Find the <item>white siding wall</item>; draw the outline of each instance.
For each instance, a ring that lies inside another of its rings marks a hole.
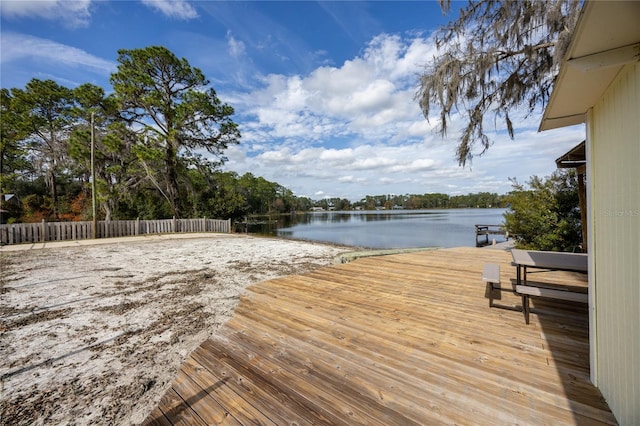
[[[594,345],[595,353],[595,380],[619,422],[624,425],[640,425],[640,66],[636,63],[625,67],[589,115],[588,130],[588,153],[591,162],[590,191],[591,198],[590,221],[592,227],[591,250],[593,270],[591,274],[592,295],[595,306],[592,311],[596,333]]]

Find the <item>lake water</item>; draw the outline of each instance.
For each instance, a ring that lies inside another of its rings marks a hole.
[[[476,242],[474,225],[479,224],[498,225],[504,222],[503,214],[506,209],[447,209],[439,210],[350,211],[346,212],[315,212],[283,217],[278,222],[273,222],[261,232],[286,238],[336,243],[344,245],[380,249],[430,247],[444,247],[475,246]],[[504,236],[494,236],[498,242],[504,241]]]

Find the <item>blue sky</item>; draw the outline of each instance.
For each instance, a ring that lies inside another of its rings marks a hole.
[[[583,126],[536,133],[542,111],[526,119],[516,112],[516,141],[511,141],[500,127],[492,135],[493,147],[464,168],[459,167],[454,157],[457,136],[463,122],[454,114],[446,139],[434,132],[438,110],[427,123],[414,99],[420,70],[436,52],[431,33],[453,16],[443,16],[437,1],[384,2],[312,1],[282,2],[267,1],[251,2],[145,0],[141,1],[71,0],[21,1],[1,0],[0,86],[23,88],[31,78],[50,79],[71,88],[88,82],[102,86],[110,93],[109,75],[116,70],[117,50],[162,45],[204,72],[222,101],[234,106],[242,135],[241,144],[228,149],[226,169],[242,174],[249,172],[288,187],[298,196],[348,198],[355,201],[366,195],[442,192],[454,195],[485,191],[505,193],[511,189],[509,177],[525,182],[531,175],[546,176],[554,171],[554,160],[585,138]],[[494,129],[493,116],[485,128]],[[453,1],[453,11],[463,5]]]

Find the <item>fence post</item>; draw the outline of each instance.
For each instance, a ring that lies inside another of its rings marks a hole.
[[[173,216],[172,225],[172,232],[176,233],[178,232],[177,227],[177,220],[176,216]]]
[[[231,233],[231,219],[227,219],[227,233]]]

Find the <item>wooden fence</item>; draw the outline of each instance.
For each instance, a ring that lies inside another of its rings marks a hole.
[[[97,238],[106,238],[153,234],[184,233],[205,233],[209,232],[224,233],[231,233],[231,220],[203,219],[135,220],[97,221]],[[93,222],[89,221],[65,222],[45,222],[44,220],[40,223],[25,223],[0,225],[0,245],[10,244],[31,243],[52,241],[93,239]]]

